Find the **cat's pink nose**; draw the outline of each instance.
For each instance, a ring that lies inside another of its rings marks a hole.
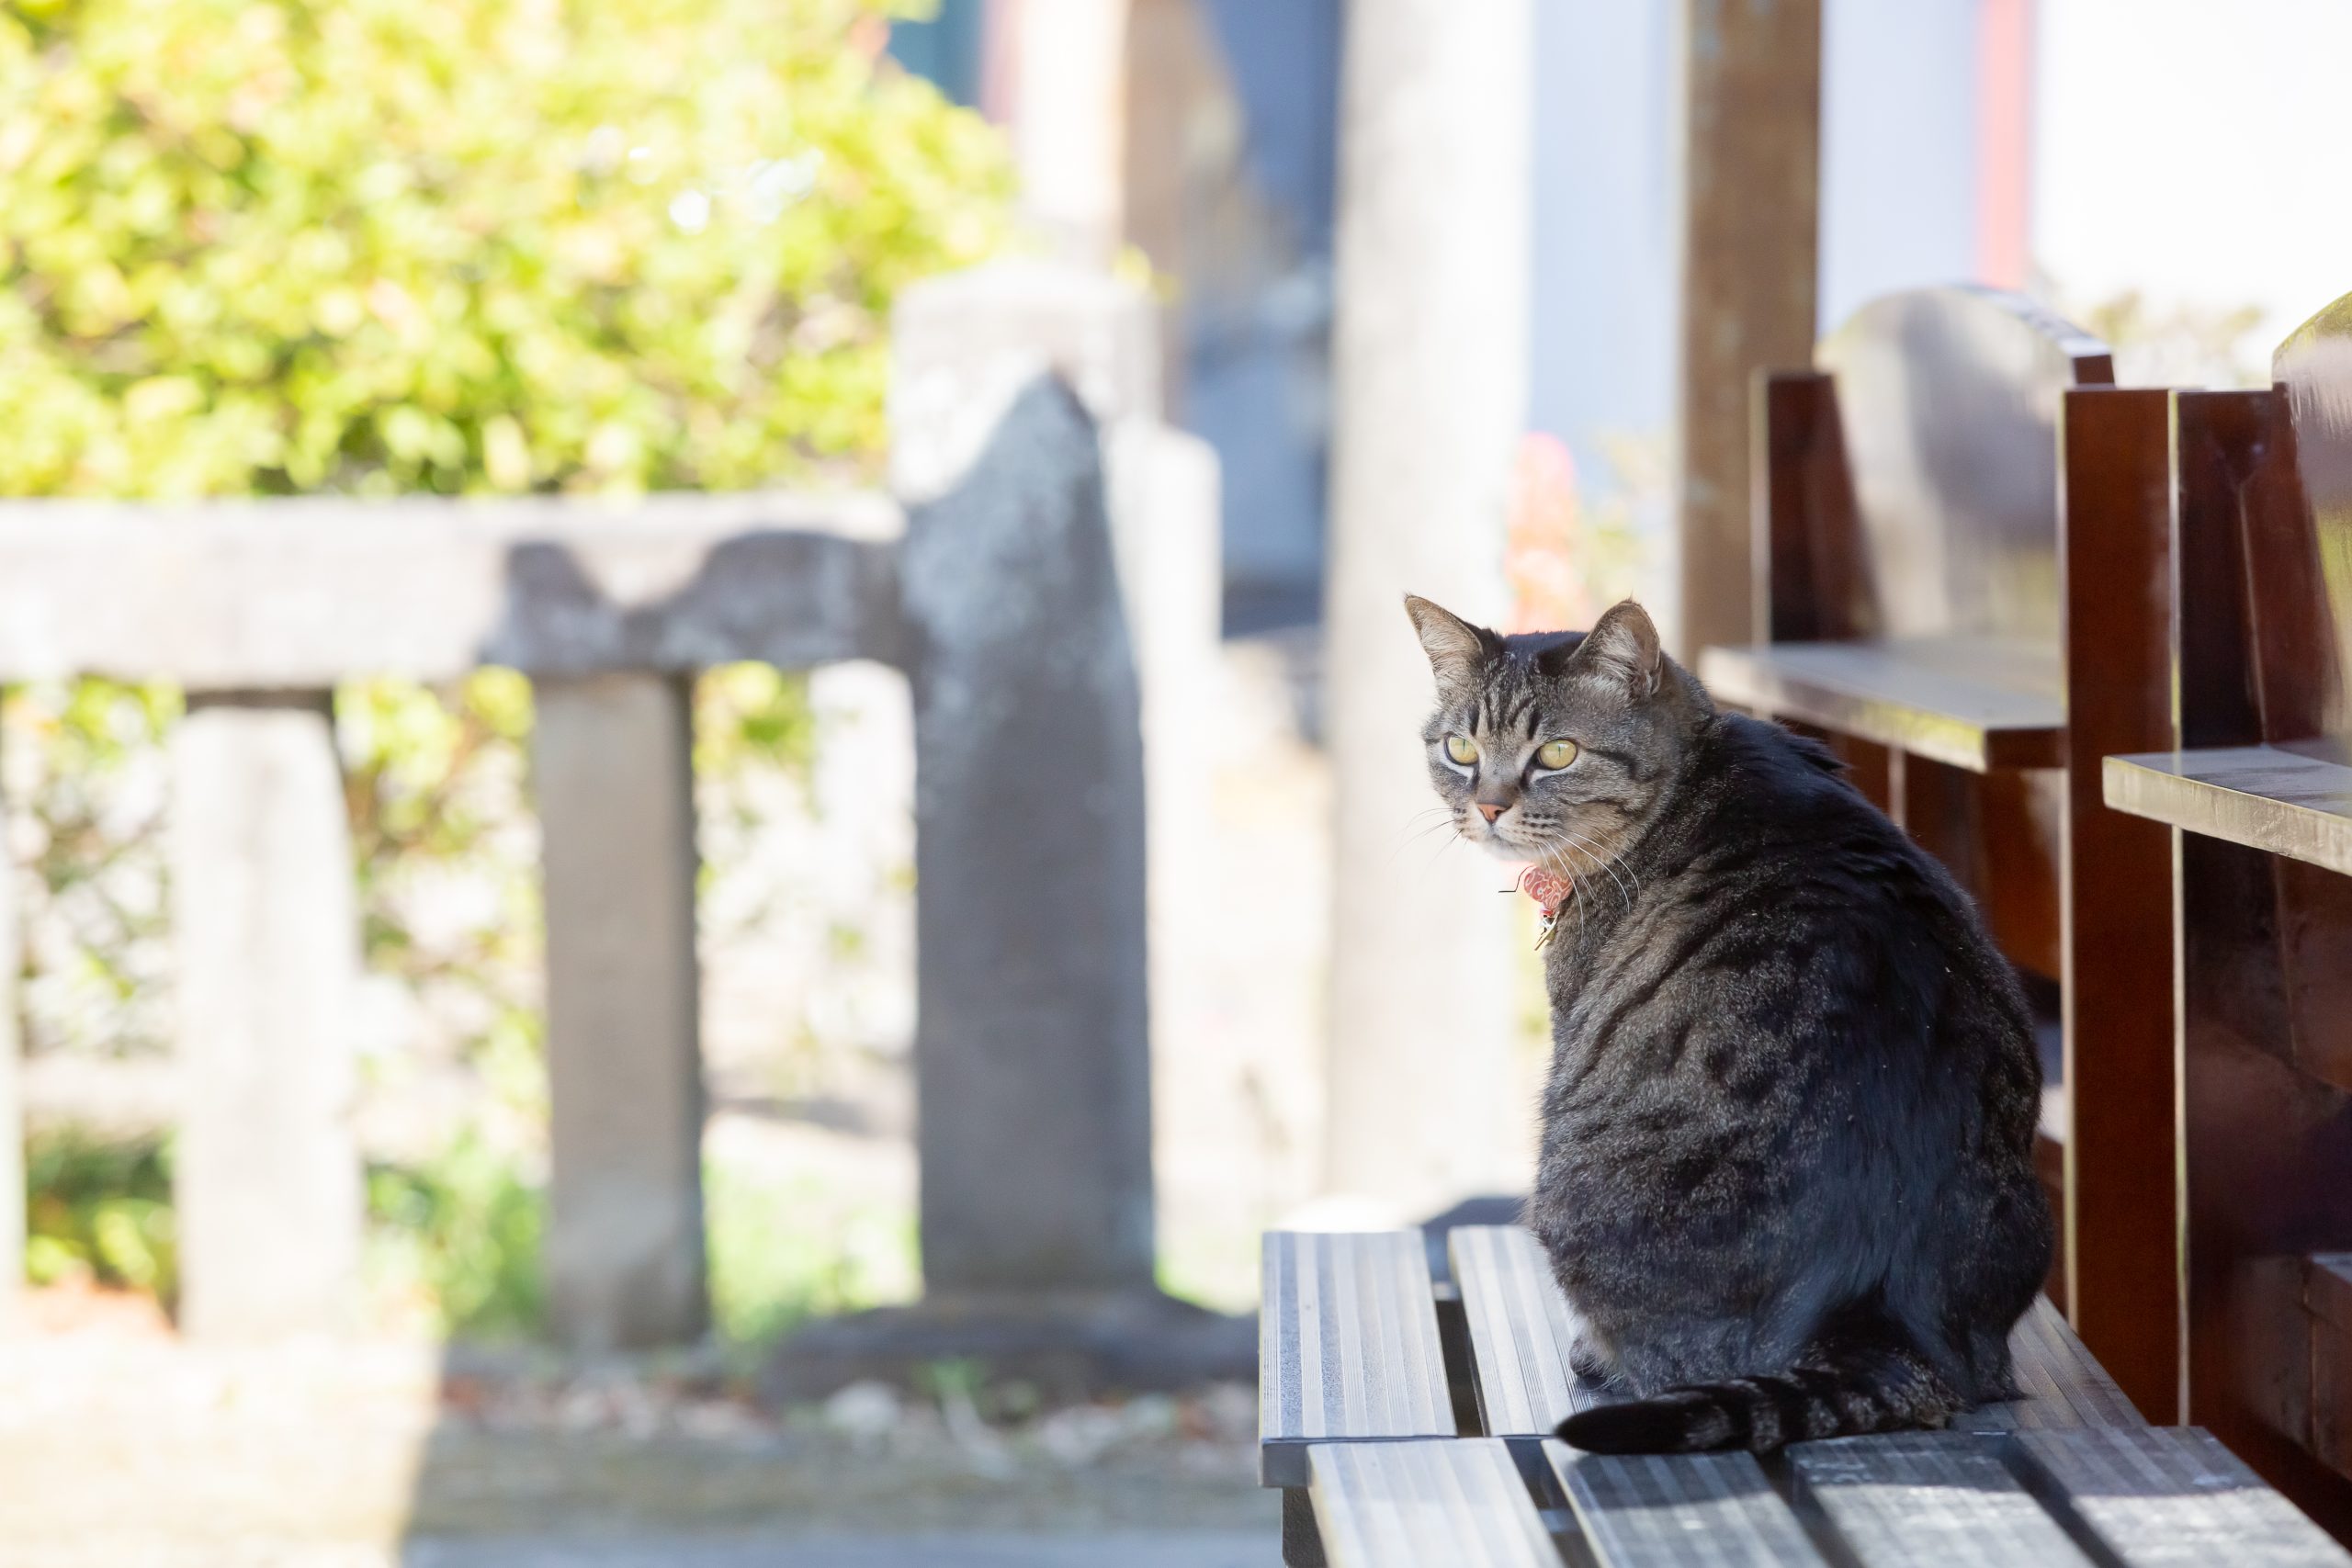
[[[1491,824],[1498,820],[1500,815],[1509,807],[1505,805],[1478,802],[1476,807],[1487,822]]]

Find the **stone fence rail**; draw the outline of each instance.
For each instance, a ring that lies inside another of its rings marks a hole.
[[[1149,310],[1141,300],[1077,289],[1074,310],[1037,316],[1035,276],[940,285],[982,325],[992,288],[1018,296],[1023,335],[988,334],[959,361],[956,334],[933,330],[922,385],[980,391],[933,423],[956,449],[894,456],[929,477],[908,502],[881,493],[662,495],[633,502],[287,499],[231,504],[0,504],[0,682],[97,673],[184,684],[187,714],[171,736],[170,863],[184,1083],[176,1172],[186,1331],[210,1338],[267,1338],[345,1325],[354,1308],[362,1208],[349,1031],[359,964],[350,843],[331,716],[334,683],[368,673],[444,679],[486,664],[519,670],[536,689],[531,762],[542,829],[552,1160],[547,1262],[553,1329],[588,1350],[692,1339],[708,1326],[699,1171],[701,1122],[689,681],[707,666],[752,660],[795,670],[872,659],[907,673],[914,709],[919,1116],[923,1267],[929,1293],[1150,1292],[1152,1248],[1146,952],[1144,710],[1120,563],[1182,544],[1214,549],[1214,467],[1142,411],[1080,400]],[[14,1281],[21,1242],[11,908],[0,889],[0,1293]],[[1125,545],[1114,543],[1112,492],[1133,495]]]

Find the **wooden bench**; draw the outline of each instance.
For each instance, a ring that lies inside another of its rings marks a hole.
[[[2352,620],[2346,530],[2352,524],[2352,295],[2302,325],[2278,351],[2268,389],[2174,393],[2168,442],[2174,535],[2165,615],[2179,749],[2107,759],[2107,801],[2172,829],[2178,873],[2161,954],[2145,954],[2140,968],[2179,953],[2180,1179],[2184,1201],[2188,1412],[2330,1529],[2352,1539]]]
[[[2178,1388],[2168,985],[2119,973],[2099,955],[2158,937],[2170,861],[2161,836],[2103,807],[2098,758],[2172,744],[2161,640],[2145,611],[2163,598],[2165,393],[2114,388],[2107,347],[2016,295],[1933,288],[1876,300],[1820,344],[1813,369],[1762,377],[1757,390],[1755,643],[1704,649],[1699,671],[1718,698],[1821,735],[1849,761],[1857,783],[1967,886],[2034,997],[2062,1064],[2048,1095],[2038,1156],[2062,1234],[2049,1290],[2137,1400],[2170,1416]]]
[[[1284,1561],[1292,1564],[1824,1563],[2352,1563],[2326,1536],[2203,1432],[2148,1427],[2046,1301],[2021,1322],[2012,1343],[2026,1398],[1967,1413],[1948,1430],[1801,1444],[1780,1455],[1600,1456],[1582,1454],[1549,1437],[1561,1416],[1600,1396],[1566,1371],[1568,1312],[1533,1236],[1516,1227],[1461,1227],[1449,1232],[1434,1271],[1420,1232],[1268,1235],[1261,1323],[1261,1480],[1284,1490]]]

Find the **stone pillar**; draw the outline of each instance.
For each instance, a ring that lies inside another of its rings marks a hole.
[[[253,1341],[345,1327],[355,1303],[363,1211],[359,1161],[351,1122],[356,1082],[349,1030],[359,958],[348,820],[327,692],[194,694],[170,743],[174,778],[169,854],[186,1108],[175,1153],[175,1195],[182,1268],[181,1325],[192,1338]]]
[[[1196,1044],[1217,1027],[1213,954],[1205,942],[1232,890],[1216,885],[1212,874],[1213,804],[1208,757],[1221,670],[1220,472],[1215,451],[1195,436],[1136,419],[1104,431],[1102,447],[1113,540],[1140,685],[1146,791],[1148,955],[1154,1099],[1163,1123],[1188,1087],[1202,1085]]]
[[[1150,1288],[1153,1264],[1145,961],[1144,794],[1137,689],[1117,586],[1093,425],[1060,383],[1042,380],[1015,403],[981,458],[953,491],[916,510],[905,547],[905,596],[922,649],[914,681],[917,773],[918,1063],[922,1253],[930,1294]]]
[[[21,1285],[26,1232],[26,1197],[17,980],[21,963],[21,941],[17,920],[17,869],[9,849],[8,819],[5,794],[0,794],[0,1326],[5,1326]]]
[[[1109,525],[1129,646],[1140,690],[1145,761],[1152,1051],[1163,1072],[1182,1072],[1187,1032],[1202,1028],[1203,958],[1185,941],[1216,917],[1203,903],[1220,895],[1200,877],[1211,809],[1202,738],[1220,667],[1220,490],[1216,453],[1202,441],[1159,423],[1159,362],[1154,307],[1141,288],[1082,268],[1031,262],[987,266],[918,285],[902,298],[894,321],[893,463],[899,491],[911,500],[937,497],[968,473],[1014,399],[1049,371],[1062,376],[1100,426]]]
[[[1765,633],[1751,624],[1750,385],[1758,369],[1796,369],[1810,365],[1815,328],[1822,0],[1685,0],[1685,183],[1682,220],[1678,482],[1681,601],[1670,640],[1686,661],[1710,643],[1746,642]]]
[[[1434,696],[1429,667],[1401,606],[1409,591],[1489,623],[1507,609],[1503,565],[1507,489],[1527,397],[1531,11],[1526,0],[1490,0],[1471,22],[1450,0],[1357,0],[1348,10],[1342,89],[1326,691],[1337,830],[1325,1167],[1331,1190],[1374,1199],[1396,1219],[1417,1218],[1471,1190],[1516,1190],[1529,1180],[1530,1112],[1512,1059],[1523,1009],[1518,912],[1495,891],[1509,880],[1502,865],[1436,835],[1408,842],[1433,804],[1418,730]]]
[[[700,1072],[690,682],[672,676],[631,673],[538,681],[535,688],[534,776],[542,829],[551,1123],[551,1196],[547,1256],[551,1327],[562,1344],[594,1352],[699,1339],[708,1327],[700,1164],[704,1106]]]

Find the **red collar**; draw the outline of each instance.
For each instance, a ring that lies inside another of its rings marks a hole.
[[[1560,908],[1570,897],[1573,884],[1568,880],[1539,865],[1529,865],[1519,878],[1518,887],[1537,903],[1546,922],[1556,919]]]

